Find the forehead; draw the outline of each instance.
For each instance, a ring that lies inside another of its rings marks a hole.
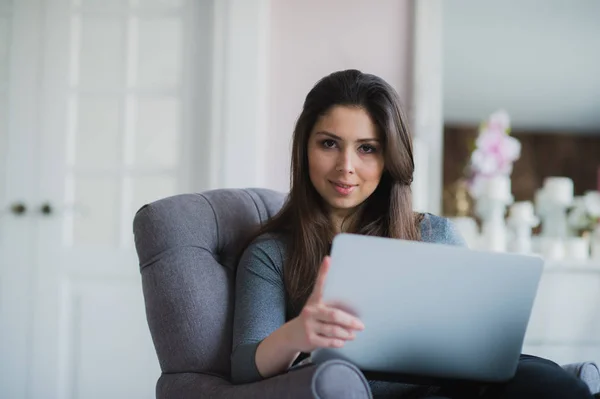
[[[370,116],[364,109],[359,107],[335,106],[317,120],[312,132],[314,134],[321,131],[330,133],[346,140],[377,139],[379,136],[377,129]]]

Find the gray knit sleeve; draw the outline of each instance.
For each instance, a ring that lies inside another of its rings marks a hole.
[[[256,350],[260,342],[278,328],[286,322],[286,300],[283,276],[283,257],[281,244],[277,239],[261,237],[248,247],[243,254],[237,269],[233,326],[233,336],[231,362],[231,374],[232,382],[236,384],[247,383],[263,379],[256,366],[255,359]]]
[[[466,242],[454,224],[447,218],[438,216],[431,214],[425,214],[421,224],[421,229],[422,241],[426,242],[460,246],[466,246]]]
[[[452,221],[444,217],[445,232],[444,237],[445,235],[444,243],[451,245],[462,246],[467,246],[466,242]]]

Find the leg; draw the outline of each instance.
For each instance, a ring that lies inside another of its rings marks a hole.
[[[495,386],[489,386],[483,397],[487,399],[574,399],[594,399],[588,387],[585,383],[568,373],[555,363],[549,360],[527,355],[522,355],[519,362],[515,376],[507,383]]]
[[[419,385],[397,382],[374,380],[368,380],[374,399],[444,399],[435,395],[439,388],[436,387]]]

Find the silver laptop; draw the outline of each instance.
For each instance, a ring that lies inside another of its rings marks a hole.
[[[311,354],[312,363],[320,363],[330,359],[346,359],[364,371],[392,375],[417,376],[487,382],[499,382],[509,380],[515,372],[543,267],[542,257],[477,251],[454,246],[348,234],[340,234],[334,238],[331,254],[331,265],[324,289],[324,300],[334,303],[359,317],[367,327],[341,349],[318,349]]]

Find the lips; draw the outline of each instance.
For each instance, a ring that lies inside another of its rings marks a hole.
[[[333,187],[339,194],[344,195],[348,195],[354,191],[354,190],[357,185],[347,184],[339,182],[336,182],[330,181]]]
[[[354,186],[354,185],[338,183],[339,182],[333,182],[333,184],[342,188],[349,188]]]

